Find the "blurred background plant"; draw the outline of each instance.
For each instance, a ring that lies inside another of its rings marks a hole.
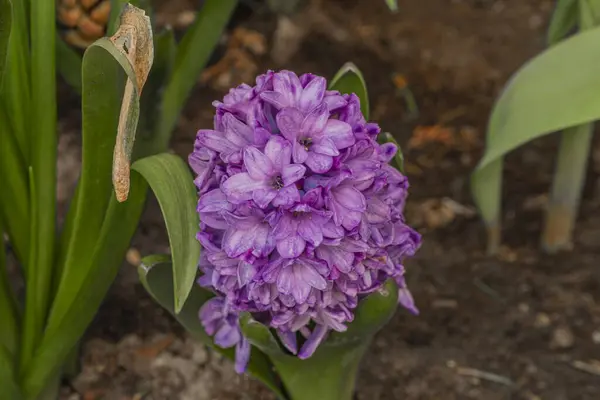
[[[503,158],[508,153],[534,139],[550,133],[562,130],[553,183],[546,213],[546,220],[541,242],[543,249],[551,253],[572,247],[572,237],[586,174],[594,123],[600,116],[600,77],[597,73],[597,67],[600,63],[600,53],[597,49],[597,44],[600,40],[600,0],[558,0],[549,27],[547,36],[550,48],[531,60],[513,75],[497,100],[488,123],[486,151],[472,177],[472,192],[486,225],[488,234],[488,252],[493,254],[498,252],[501,242],[501,210]]]
[[[237,3],[233,0],[207,0],[178,44],[169,28],[153,37],[149,13],[120,1],[112,1],[109,20],[106,2],[61,2],[58,17],[75,29],[63,37],[72,44],[87,48],[83,56],[57,36],[54,1],[2,0],[0,6],[0,175],[6,194],[2,196],[0,232],[4,232],[0,255],[0,379],[4,393],[11,399],[56,399],[63,368],[68,360],[76,357],[76,344],[93,318],[102,300],[119,269],[143,210],[148,185],[152,188],[163,207],[169,234],[183,239],[172,247],[174,266],[189,264],[194,272],[191,276],[176,274],[175,290],[182,295],[174,300],[177,310],[193,284],[199,248],[194,236],[196,225],[192,206],[192,217],[186,215],[180,199],[193,187],[188,168],[181,159],[167,154],[151,156],[167,150],[170,136],[187,97],[220,37]],[[56,212],[57,116],[56,69],[81,96],[82,132],[82,168],[64,225],[58,227]],[[92,41],[106,29],[113,36]],[[16,276],[8,274],[10,264],[17,264]],[[4,231],[10,245],[5,255]],[[174,179],[172,174],[184,174],[184,179]],[[100,29],[107,20],[108,27]]]

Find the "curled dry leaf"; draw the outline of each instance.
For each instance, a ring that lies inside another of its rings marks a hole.
[[[118,129],[113,158],[113,184],[118,202],[126,201],[129,192],[131,155],[133,147],[139,114],[139,99],[153,63],[154,53],[151,23],[143,10],[127,4],[120,17],[120,25],[116,33],[110,39],[115,46],[130,62],[136,75],[136,83],[128,78],[125,86],[119,120]]]

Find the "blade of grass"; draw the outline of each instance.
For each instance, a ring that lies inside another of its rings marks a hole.
[[[6,399],[17,400],[21,400],[22,396],[18,385],[13,362],[10,354],[4,346],[0,343],[0,382],[2,382],[2,394]]]
[[[4,108],[0,104],[0,177],[4,188],[0,210],[13,247],[19,261],[24,268],[25,274],[28,265],[29,239],[29,192],[25,164],[21,157],[18,145],[9,127]]]
[[[31,193],[32,202],[35,206],[35,230],[30,230],[31,243],[35,243],[35,259],[29,258],[30,265],[27,283],[35,276],[36,285],[31,287],[35,292],[35,305],[28,304],[26,308],[35,307],[36,329],[41,329],[45,323],[50,303],[49,299],[55,252],[56,217],[57,143],[58,136],[57,127],[57,119],[55,45],[56,36],[55,1],[31,0],[31,82],[32,98],[30,114],[36,117],[32,119],[32,130],[35,134],[31,141],[31,164],[35,186],[35,195]],[[33,348],[37,346],[38,336],[34,335]]]
[[[199,221],[196,209],[198,198],[191,174],[188,167],[180,157],[167,153],[163,153],[136,161],[132,168],[144,177],[153,191],[159,203],[168,233],[172,257],[174,292],[174,302],[175,312],[179,313],[185,302],[195,281],[200,255],[200,245],[196,238],[196,234],[199,228]]]
[[[20,376],[24,375],[28,366],[31,361],[34,351],[42,334],[43,328],[44,320],[41,314],[41,310],[38,306],[39,294],[37,291],[39,278],[36,272],[30,273],[26,280],[25,306],[23,326],[23,335],[20,350]],[[29,167],[29,179],[31,199],[30,222],[31,226],[30,231],[35,233],[38,229],[38,223],[39,219],[38,215],[36,182],[33,167]],[[39,246],[37,244],[38,236],[34,234],[31,237],[29,253],[29,260],[33,266],[37,264]]]
[[[27,0],[12,0],[12,27],[9,41],[7,62],[1,99],[5,107],[7,119],[16,139],[20,153],[28,166],[29,164],[29,145],[31,133],[30,127],[31,97],[30,74],[31,70],[29,48],[29,20]]]
[[[12,8],[10,0],[0,0],[0,91],[2,90],[4,77],[6,66],[8,46],[9,42],[9,37],[11,32],[12,18]]]
[[[578,0],[558,0],[551,18],[547,34],[547,41],[550,46],[555,44],[564,38],[576,28],[578,21],[579,9],[578,4]]]
[[[226,25],[237,4],[237,0],[206,0],[196,16],[196,20],[188,30],[178,47],[176,61],[170,78],[164,92],[162,103],[162,113],[160,122],[155,133],[157,139],[145,145],[144,153],[149,155],[159,153],[160,149],[168,147],[169,140],[187,98],[217,44]]]

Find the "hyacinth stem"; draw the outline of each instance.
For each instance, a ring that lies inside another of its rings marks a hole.
[[[579,207],[588,161],[588,156],[593,130],[593,124],[584,124],[566,129],[562,134],[557,163],[550,200],[547,211],[545,227],[542,238],[542,246],[545,251],[551,253],[570,248],[572,241],[572,234]]]
[[[273,357],[272,360],[276,371],[283,382],[290,400],[352,400],[354,395],[356,377],[360,361],[369,345],[371,340],[366,340],[357,346],[342,346],[334,352],[332,348],[327,351],[318,350],[310,359],[302,360],[295,357]]]

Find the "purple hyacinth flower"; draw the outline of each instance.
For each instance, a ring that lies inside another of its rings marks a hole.
[[[241,332],[239,324],[239,318],[237,314],[228,310],[225,302],[223,298],[216,297],[207,301],[202,307],[199,312],[199,317],[206,331],[209,335],[214,336],[215,343],[219,346],[225,348],[236,347],[236,360],[235,362],[236,372],[241,373],[245,372],[246,367],[249,360],[251,347],[248,341],[244,337]]]
[[[272,201],[274,206],[289,205],[301,198],[295,183],[303,177],[307,167],[300,164],[291,164],[291,144],[281,137],[273,136],[266,144],[264,153],[254,147],[249,146],[244,149],[244,166],[248,172],[235,174],[223,183],[223,190],[229,200],[237,204],[253,199],[259,207],[264,208]]]
[[[293,143],[293,156],[294,162],[306,164],[314,173],[325,173],[333,166],[333,157],[340,155],[339,150],[351,146],[355,140],[350,125],[344,122],[329,118],[329,111],[326,103],[322,103],[311,110],[305,115],[297,108],[288,107],[281,110],[277,115],[277,124],[283,136]]]
[[[356,308],[364,297],[381,289],[388,279],[395,279],[399,288],[399,303],[413,313],[418,312],[404,279],[404,260],[414,255],[420,244],[420,235],[407,225],[403,216],[409,180],[389,164],[398,150],[394,144],[377,144],[378,125],[364,120],[358,96],[326,90],[327,84],[324,78],[311,74],[297,75],[290,71],[270,72],[257,77],[255,86],[241,85],[231,90],[222,101],[213,103],[216,108],[213,130],[199,130],[189,162],[194,172],[199,196],[197,209],[200,219],[198,239],[203,248],[198,266],[202,274],[197,283],[217,294],[200,309],[200,319],[206,331],[220,347],[236,347],[236,371],[244,371],[250,355],[250,345],[239,328],[239,314],[245,311],[275,331],[285,349],[302,360],[312,356],[331,331],[344,332],[353,320]]]

